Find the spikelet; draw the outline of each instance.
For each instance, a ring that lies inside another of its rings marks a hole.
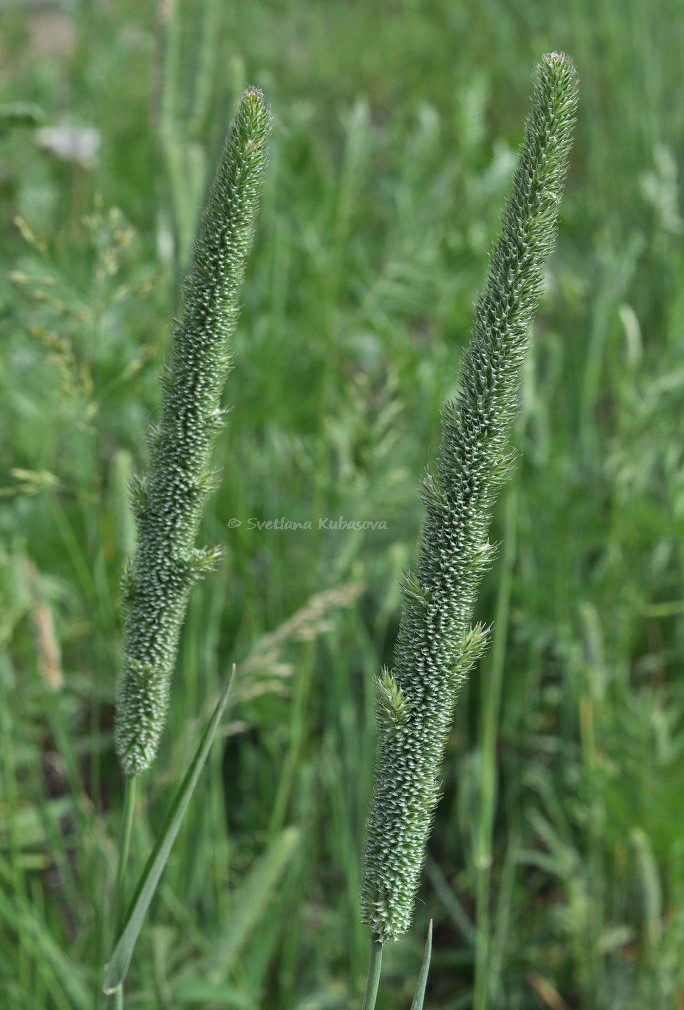
[[[132,480],[131,493],[138,531],[138,550],[123,579],[122,593],[125,618],[125,658],[118,691],[115,736],[117,754],[126,775],[135,775],[148,767],[155,757],[167,713],[170,680],[191,586],[217,562],[220,551],[194,547],[204,503],[216,480],[210,464],[212,448],[225,413],[219,404],[231,362],[227,344],[235,329],[245,263],[252,241],[270,130],[270,111],[260,90],[250,87],[243,93],[222,155],[195,242],[192,267],[185,281],[182,318],[174,327],[172,351],[162,376],[163,397],[160,417],[150,437],[150,473]]]
[[[539,65],[534,96],[510,196],[502,218],[501,233],[492,253],[488,280],[476,306],[474,331],[464,358],[460,390],[456,398],[443,405],[441,445],[434,473],[426,472],[422,494],[425,516],[416,572],[404,578],[402,614],[392,673],[382,673],[377,694],[378,743],[372,800],[368,819],[361,916],[381,943],[401,936],[410,924],[433,813],[439,797],[441,765],[458,689],[485,646],[486,631],[471,623],[479,583],[494,554],[487,536],[495,495],[511,466],[509,434],[518,404],[521,364],[527,348],[530,328],[542,289],[544,268],[555,242],[558,211],[567,165],[577,102],[577,79],[573,63],[565,54],[546,54]]]

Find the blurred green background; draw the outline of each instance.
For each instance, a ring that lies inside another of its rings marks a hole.
[[[123,787],[112,748],[113,700],[120,659],[119,574],[133,543],[126,479],[144,460],[144,430],[158,403],[158,378],[198,211],[237,96],[247,82],[263,87],[276,115],[270,167],[227,392],[234,409],[216,455],[224,476],[207,512],[203,539],[228,548],[222,567],[194,592],[181,646],[170,721],[159,762],[145,780],[134,834],[133,871],[140,870],[221,683],[234,660],[240,668],[226,733],[214,749],[137,949],[125,1003],[132,1008],[335,1008],[359,1006],[367,959],[367,933],[358,920],[359,865],[374,743],[373,677],[390,658],[398,621],[400,569],[411,561],[420,521],[417,482],[439,435],[439,403],[457,388],[460,361],[522,132],[536,62],[544,51],[562,48],[575,58],[582,83],[579,121],[559,239],[524,378],[517,473],[499,501],[492,537],[503,545],[482,590],[478,618],[495,626],[493,644],[459,701],[424,880],[411,933],[386,951],[379,1010],[410,1006],[429,918],[436,923],[428,1006],[446,1010],[681,1010],[684,1006],[684,655],[684,263],[678,170],[684,139],[681,65],[682,1],[576,0],[560,6],[538,1],[298,0],[18,3],[0,5],[0,251],[4,267],[0,281],[0,989],[10,1010],[95,1008],[107,938]],[[318,519],[385,523],[376,530],[318,529]],[[281,518],[314,524],[311,532],[249,528]]]

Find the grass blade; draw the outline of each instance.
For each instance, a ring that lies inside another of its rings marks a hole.
[[[235,674],[234,665],[231,674],[218,702],[198,748],[175,798],[160,836],[147,862],[124,922],[123,928],[109,962],[105,967],[103,990],[106,994],[112,994],[122,984],[128,970],[136,942],[148,910],[195,787],[198,781],[223,713]]]
[[[422,1010],[424,1001],[428,977],[431,958],[432,944],[432,920],[430,920],[424,955],[416,990],[411,1006],[411,1010]]]
[[[47,924],[28,903],[13,896],[11,900],[3,890],[6,885],[12,886],[8,875],[3,872],[2,887],[0,891],[0,925],[7,926],[21,937],[31,963],[35,968],[36,976],[48,986],[55,1006],[64,1007],[68,1006],[76,1010],[88,1010],[92,1005],[90,995],[77,966],[67,957],[50,932]],[[6,1006],[23,1005],[6,1002]],[[3,976],[3,987],[7,976]]]
[[[280,832],[273,840],[267,849],[255,862],[238,891],[234,896],[227,926],[215,951],[215,964],[224,970],[236,961],[252,933],[272,904],[280,881],[294,854],[300,838],[300,832],[297,828],[289,827]]]

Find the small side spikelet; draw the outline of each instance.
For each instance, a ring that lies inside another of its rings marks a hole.
[[[129,484],[129,489],[131,508],[134,516],[138,523],[142,520],[149,510],[149,489],[147,477],[135,474],[132,474]]]
[[[218,477],[210,468],[212,446],[226,416],[220,402],[231,360],[227,344],[235,329],[239,308],[239,293],[251,244],[266,158],[266,146],[270,130],[270,112],[261,91],[249,87],[242,96],[198,230],[191,269],[184,285],[184,304],[181,319],[175,323],[171,356],[162,373],[162,409],[149,437],[150,464],[147,476],[132,480],[131,493],[138,531],[138,551],[124,579],[122,599],[125,616],[125,658],[118,691],[115,734],[116,750],[125,775],[134,775],[147,768],[155,757],[168,706],[169,684],[176,655],[178,639],[192,585],[218,562],[220,550],[194,548],[203,506]]]
[[[416,571],[404,579],[403,610],[390,683],[387,673],[380,682],[378,703],[379,735],[372,800],[368,820],[361,912],[374,937],[382,943],[402,935],[410,923],[433,813],[439,796],[441,765],[458,689],[484,648],[487,633],[480,625],[470,628],[478,587],[494,553],[487,536],[495,495],[511,465],[509,434],[517,407],[521,366],[528,344],[530,326],[542,289],[544,268],[555,242],[559,204],[566,172],[577,101],[577,78],[571,59],[555,53],[544,56],[538,68],[536,88],[510,196],[502,220],[501,235],[494,247],[487,284],[476,306],[474,331],[464,358],[459,395],[443,406],[441,446],[434,470],[425,474],[422,491],[425,518]],[[395,731],[387,732],[387,724],[398,697],[406,716]]]
[[[381,733],[395,733],[402,729],[408,721],[410,713],[410,704],[404,693],[394,678],[392,673],[385,669],[377,682],[376,709],[378,724]]]

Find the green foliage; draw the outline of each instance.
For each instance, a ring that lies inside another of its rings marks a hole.
[[[175,329],[171,357],[163,378],[163,400],[159,422],[150,433],[150,475],[134,479],[131,490],[138,531],[137,552],[127,571],[121,588],[126,619],[126,653],[117,702],[116,747],[124,772],[132,776],[149,767],[155,756],[166,717],[170,682],[181,627],[192,585],[219,562],[220,549],[196,549],[195,543],[204,503],[216,480],[210,466],[212,448],[226,412],[219,406],[230,362],[228,343],[235,329],[245,263],[251,244],[270,127],[270,114],[260,91],[248,88],[241,100],[198,231],[192,268],[185,283],[183,313]]]
[[[404,606],[395,655],[395,672],[380,681],[378,712],[380,736],[366,846],[362,907],[363,920],[381,942],[397,939],[409,926],[433,814],[440,790],[441,765],[457,692],[484,647],[484,632],[470,627],[479,585],[493,553],[487,534],[496,494],[510,466],[510,432],[519,397],[520,372],[543,282],[543,272],[555,240],[558,210],[566,171],[577,102],[577,82],[573,63],[563,55],[549,54],[540,63],[532,107],[510,197],[503,215],[500,237],[492,254],[489,279],[476,307],[474,333],[464,359],[459,396],[445,403],[442,414],[442,441],[434,477],[429,469],[424,479],[422,497],[426,515],[416,572],[404,582]]]
[[[493,629],[493,643],[461,688],[413,928],[383,952],[382,1010],[411,1006],[429,920],[435,918],[427,1007],[472,1007],[475,959],[486,935],[485,992],[489,1005],[533,1010],[552,1002],[583,1010],[662,1010],[684,986],[682,818],[658,804],[679,780],[684,646],[682,553],[684,263],[681,240],[684,103],[680,103],[682,0],[665,0],[647,11],[635,0],[549,5],[541,0],[367,4],[257,0],[250,4],[122,1],[116,4],[2,4],[2,105],[35,102],[46,126],[95,126],[102,136],[97,163],[87,169],[39,147],[33,126],[5,121],[0,132],[1,255],[10,272],[0,275],[0,988],[16,1010],[95,1007],[108,943],[123,787],[111,740],[115,684],[121,665],[118,578],[133,543],[125,472],[143,470],[141,432],[159,408],[158,374],[194,227],[232,108],[248,80],[259,84],[277,111],[270,171],[235,335],[230,427],[217,435],[216,464],[230,467],[207,503],[199,543],[225,544],[226,557],[192,592],[180,645],[181,663],[153,776],[140,777],[128,879],[135,881],[162,826],[178,769],[186,768],[232,659],[240,666],[225,737],[216,741],[144,928],[127,981],[126,1005],[140,1010],[358,1006],[369,942],[358,915],[359,870],[376,734],[373,687],[378,670],[393,670],[402,570],[410,565],[421,516],[416,483],[439,438],[439,404],[457,391],[458,369],[521,135],[531,67],[539,54],[557,46],[573,54],[582,80],[582,98],[560,232],[523,375],[516,478],[494,513],[490,540],[504,545],[481,586],[477,617]],[[252,907],[241,890],[290,825],[300,831],[284,874],[267,876],[228,969],[218,967],[222,940]],[[387,530],[316,530],[319,515],[386,520]],[[250,531],[247,520],[312,518],[313,532]],[[49,611],[62,686],[47,681],[50,638],[37,633]],[[289,621],[323,593],[330,605],[292,631]],[[352,584],[362,590],[333,606],[331,595]],[[489,929],[477,930],[475,908],[490,910]],[[490,875],[486,901],[476,899],[484,866]],[[12,223],[17,214],[29,225],[36,245]],[[501,703],[489,699],[501,669]]]

